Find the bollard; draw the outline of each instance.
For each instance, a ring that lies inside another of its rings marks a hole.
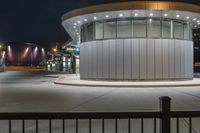
[[[160,110],[162,117],[161,115],[160,126],[160,133],[170,133],[170,128],[171,130],[170,125],[171,127],[170,123],[171,124],[170,120],[171,114],[170,116],[171,106],[171,98],[167,96],[163,96],[159,98],[160,100]]]

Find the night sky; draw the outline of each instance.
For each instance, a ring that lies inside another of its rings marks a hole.
[[[0,5],[0,41],[7,42],[31,42],[36,43],[42,45],[51,45],[57,42],[63,42],[68,41],[69,37],[61,25],[61,18],[63,14],[70,10],[78,8],[95,4],[115,2],[120,0],[1,0]],[[200,5],[200,0],[176,0],[179,1],[186,1],[195,3]],[[122,0],[120,1],[126,1]]]

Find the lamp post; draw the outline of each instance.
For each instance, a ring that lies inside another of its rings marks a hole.
[[[30,57],[31,63],[30,61],[31,64],[31,68],[33,65],[33,48],[34,44],[32,43],[25,43],[30,46]]]

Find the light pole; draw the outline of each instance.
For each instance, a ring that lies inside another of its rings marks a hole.
[[[30,62],[31,60],[30,64],[31,62],[31,68],[33,65],[33,48],[34,44],[32,43],[25,43],[30,46]]]

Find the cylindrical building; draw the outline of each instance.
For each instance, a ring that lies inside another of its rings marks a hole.
[[[192,29],[200,26],[200,6],[185,3],[175,2],[168,2],[138,1],[136,2],[127,2],[115,3],[100,5],[79,9],[66,13],[63,17],[63,25],[74,41],[79,42],[81,47],[80,54],[80,75],[81,79],[106,80],[172,80],[193,79],[193,52]]]

